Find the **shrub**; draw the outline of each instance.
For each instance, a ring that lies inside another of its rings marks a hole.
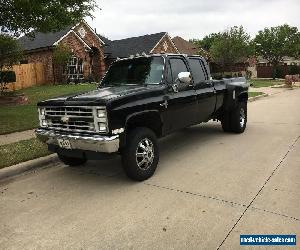
[[[14,71],[0,71],[0,80],[1,86],[0,84],[1,93],[3,93],[7,88],[7,84],[11,83],[16,82],[16,75]]]
[[[300,66],[296,65],[290,65],[289,68],[289,75],[293,75],[300,74]]]
[[[251,79],[252,77],[252,71],[247,70],[246,73],[246,79]]]

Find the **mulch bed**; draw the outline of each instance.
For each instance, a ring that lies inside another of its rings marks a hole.
[[[28,103],[28,98],[23,94],[17,94],[19,95],[14,94],[8,95],[10,94],[6,94],[4,95],[0,95],[0,106],[8,106],[23,105]]]

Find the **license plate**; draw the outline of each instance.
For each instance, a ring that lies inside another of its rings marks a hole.
[[[71,145],[69,140],[67,139],[57,139],[59,147],[66,149],[71,149]]]

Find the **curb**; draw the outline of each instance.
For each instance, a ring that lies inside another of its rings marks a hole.
[[[263,95],[253,96],[255,97],[250,97],[248,100],[248,102],[252,102],[257,100],[260,99],[264,98],[265,97],[270,96],[267,94],[261,94]]]
[[[47,165],[51,163],[55,163],[58,162],[58,159],[56,154],[52,154],[47,156],[46,156],[24,162],[11,166],[0,169],[0,180],[2,180],[6,178],[15,176],[23,173],[27,171],[42,167],[42,166]]]

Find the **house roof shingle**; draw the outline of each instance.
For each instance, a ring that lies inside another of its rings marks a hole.
[[[164,36],[168,33],[164,32],[159,32],[161,33],[150,34],[142,36],[136,37],[126,38],[128,39],[117,40],[111,41],[105,49],[105,53],[109,54],[114,58],[121,57],[119,58],[127,57],[131,55],[134,55],[138,53],[140,54],[144,52],[149,53],[162,38]]]
[[[189,42],[178,36],[177,36],[172,39],[172,40],[175,45],[179,51],[181,53],[191,55],[195,55],[199,53],[197,46],[192,43]]]
[[[110,40],[106,37],[99,34],[96,35],[106,44],[104,45],[109,45],[111,42],[111,40]]]
[[[32,38],[25,36],[20,37],[18,40],[21,46],[24,50],[32,50],[40,48],[43,48],[51,46],[63,36],[69,32],[73,26],[69,26],[64,29],[60,31],[56,32],[46,33],[36,32],[34,38]]]
[[[126,57],[139,53],[140,54],[144,52],[149,53],[156,45],[168,32],[159,32],[161,33],[149,34],[137,37],[133,37],[119,40],[112,41],[101,35],[97,34],[100,39],[106,44],[105,53],[109,55],[114,58],[121,57],[119,58]],[[64,29],[60,31],[56,32],[46,33],[36,32],[34,38],[32,38],[25,36],[20,37],[18,40],[22,48],[26,51],[42,48],[49,47],[51,46],[70,31],[73,26],[69,26]]]

